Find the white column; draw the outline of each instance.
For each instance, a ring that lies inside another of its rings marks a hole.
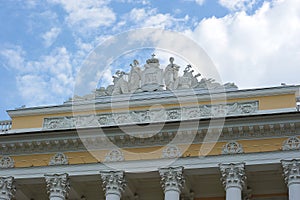
[[[238,163],[234,164],[233,163],[229,164],[221,164],[219,165],[222,176],[221,180],[225,189],[226,193],[226,200],[241,200],[242,198],[242,189],[244,185],[245,175],[244,169],[245,167],[244,163]]]
[[[11,177],[0,177],[0,200],[10,200],[14,198],[15,190],[16,192],[15,187],[13,183],[14,182],[14,178],[10,176]]]
[[[300,198],[300,160],[298,159],[295,159],[291,160],[282,160],[282,165],[283,167],[285,180],[288,186],[289,192],[289,200],[299,200]]]
[[[47,189],[47,191],[50,200],[65,200],[68,196],[70,188],[68,174],[66,173],[62,174],[46,174],[45,177]]]
[[[103,188],[105,192],[106,200],[119,200],[121,199],[121,195],[125,188],[126,184],[125,185],[124,171],[101,171],[100,173],[103,183]]]
[[[164,190],[165,196],[165,200],[179,200],[180,198],[181,189],[182,189],[184,183],[183,172],[183,167],[178,167],[174,168],[171,167],[167,168],[163,168],[159,169],[159,174],[160,172],[162,186]]]

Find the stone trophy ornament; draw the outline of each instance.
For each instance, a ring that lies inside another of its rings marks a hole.
[[[163,90],[164,85],[163,82],[163,69],[160,69],[159,66],[160,66],[159,61],[155,56],[156,55],[152,54],[152,58],[147,60],[145,65],[144,66],[144,70],[142,71],[141,86],[142,91],[146,92],[155,91],[159,91]]]

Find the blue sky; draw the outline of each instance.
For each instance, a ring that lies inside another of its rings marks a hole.
[[[299,76],[300,72],[300,4],[298,0],[168,0],[161,1],[155,0],[101,0],[97,1],[89,0],[82,1],[52,0],[43,1],[27,0],[0,1],[0,21],[1,25],[0,38],[0,92],[0,120],[9,119],[5,110],[12,109],[25,105],[29,107],[34,106],[60,104],[73,95],[74,82],[84,60],[95,47],[110,37],[132,29],[147,27],[157,27],[182,33],[199,44],[213,61],[216,66],[221,77],[224,82],[235,82],[241,89],[245,88],[279,86],[282,82],[289,84],[300,84]],[[119,67],[116,61],[107,74],[106,79],[103,83],[109,83],[111,74]],[[143,58],[149,58],[146,53],[134,54],[144,62]],[[167,56],[159,53],[156,57],[167,60]]]

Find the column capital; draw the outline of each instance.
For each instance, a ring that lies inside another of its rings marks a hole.
[[[283,160],[281,161],[283,169],[283,173],[285,180],[288,185],[288,186],[292,184],[300,184],[300,159],[293,159],[291,160]]]
[[[50,198],[55,198],[66,199],[68,196],[70,188],[69,182],[69,178],[67,173],[63,173],[65,174],[45,174],[46,185],[47,187],[47,192]]]
[[[11,175],[10,177],[0,177],[0,199],[10,200],[14,198],[14,195],[16,191],[15,187],[13,183],[14,183],[14,179]]]
[[[106,196],[110,194],[115,194],[121,197],[121,194],[124,190],[126,186],[125,179],[124,171],[100,171],[101,178],[103,183],[103,188],[106,194]]]
[[[161,178],[161,183],[164,190],[164,192],[171,191],[169,190],[174,190],[180,192],[183,187],[184,182],[183,171],[183,167],[171,167],[167,168],[163,168],[159,169],[159,171]]]
[[[222,175],[221,179],[222,183],[226,190],[231,187],[237,187],[241,189],[242,191],[243,185],[244,187],[246,177],[245,174],[245,164],[243,163],[231,163],[229,164],[219,164],[219,167]]]

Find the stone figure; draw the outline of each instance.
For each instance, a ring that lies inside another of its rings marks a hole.
[[[169,62],[170,60],[170,64],[166,67],[164,74],[164,78],[165,84],[167,90],[172,90],[177,88],[177,84],[175,84],[179,82],[177,81],[178,77],[178,72],[180,67],[177,65],[172,62],[174,62],[174,58],[172,57],[170,57]]]
[[[137,91],[140,87],[141,73],[141,68],[139,67],[139,63],[136,59],[135,61],[134,59],[133,64],[130,64],[131,68],[131,70],[129,74],[128,82],[128,86],[129,92],[133,93],[133,92]]]
[[[101,96],[107,96],[108,95],[106,89],[103,87],[101,87],[97,89],[96,88],[95,93],[96,97]]]
[[[220,83],[216,82],[215,79],[210,78],[206,79],[207,78],[202,78],[199,83],[198,82],[197,88],[215,89],[220,88],[222,87]]]
[[[193,68],[192,67],[191,65],[187,65],[187,67],[185,68],[183,76],[179,78],[178,83],[178,89],[183,89],[194,88],[198,83],[198,79],[196,78],[200,76],[200,74],[198,74],[194,76],[193,74],[194,70],[190,70]]]
[[[112,95],[123,94],[130,92],[128,90],[128,82],[125,80],[124,75],[126,75],[126,73],[122,71],[118,70],[116,73],[117,76],[113,76],[114,89],[113,90]]]

